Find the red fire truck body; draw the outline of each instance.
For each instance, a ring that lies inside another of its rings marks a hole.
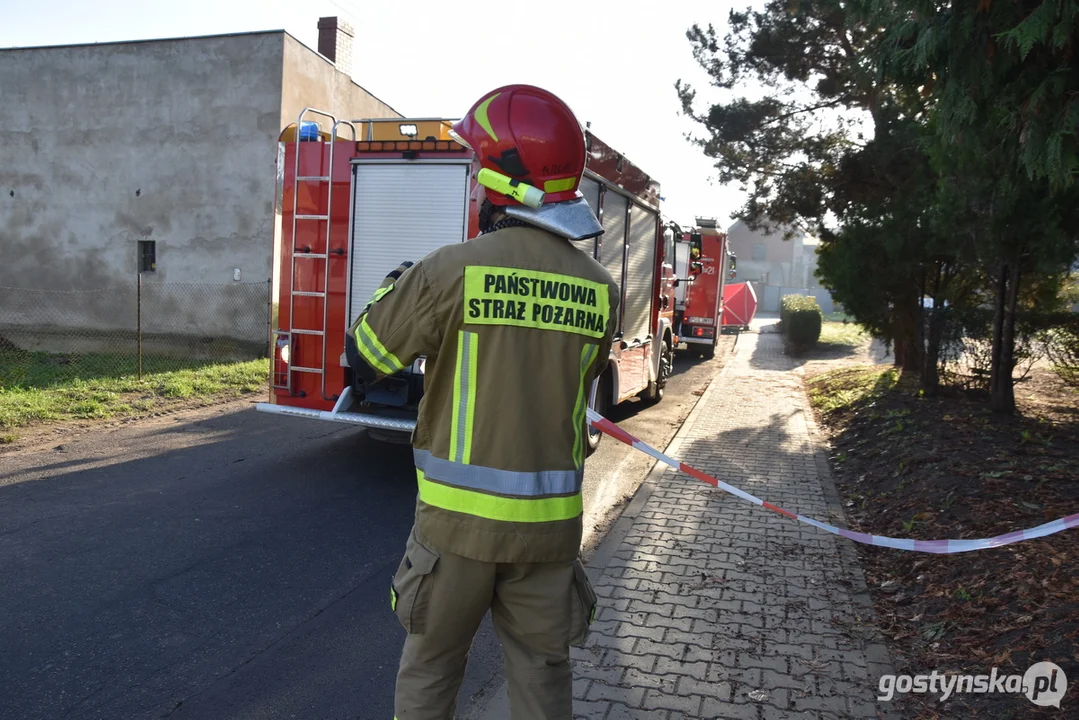
[[[445,244],[466,241],[478,234],[478,209],[470,197],[476,182],[471,171],[472,153],[449,139],[450,120],[409,119],[344,121],[308,108],[281,136],[278,166],[275,298],[278,306],[270,402],[258,404],[260,411],[348,423],[390,433],[409,433],[413,429],[423,389],[424,360],[370,388],[367,397],[359,401],[351,395],[351,372],[344,355],[344,334],[373,295],[385,275],[406,260],[416,261]],[[659,220],[659,183],[587,132],[588,160],[580,189],[606,230],[599,238],[573,243],[607,268],[621,288],[619,323],[608,369],[593,388],[589,404],[602,414],[611,406],[637,395],[658,402],[670,373],[673,344],[673,232],[664,233]],[[318,113],[333,125],[327,134],[303,119]],[[596,432],[589,442],[594,447],[600,436]]]
[[[676,334],[680,341],[701,356],[708,358],[714,357],[717,336],[721,331],[724,291],[728,277],[733,277],[735,258],[729,251],[726,234],[711,227],[703,227],[684,234],[680,240],[699,252],[697,257],[690,256],[691,263],[699,264],[688,271],[692,281],[688,284],[680,311],[676,316]]]

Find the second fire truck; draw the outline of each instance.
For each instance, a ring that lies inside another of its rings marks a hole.
[[[343,121],[309,107],[282,133],[279,152],[274,296],[279,306],[270,401],[256,406],[261,411],[365,426],[383,439],[406,440],[415,425],[424,379],[424,359],[417,360],[410,368],[373,386],[362,401],[351,396],[351,371],[344,356],[344,336],[385,275],[406,260],[418,260],[447,243],[464,242],[478,234],[478,210],[469,197],[476,181],[471,172],[472,152],[453,142],[448,133],[453,119],[406,119]],[[621,288],[619,320],[608,369],[593,386],[589,406],[604,415],[612,406],[635,397],[654,403],[661,399],[672,368],[674,343],[674,233],[660,225],[659,183],[588,131],[586,172],[579,188],[606,230],[600,237],[574,243],[606,267]],[[592,430],[588,442],[593,450],[602,435]]]
[[[676,336],[699,356],[710,359],[715,355],[717,338],[722,328],[724,290],[727,282],[734,277],[736,270],[736,258],[729,250],[726,233],[719,230],[715,218],[696,218],[696,228],[682,234],[679,241],[678,256],[685,261],[678,263],[679,287],[675,322]]]

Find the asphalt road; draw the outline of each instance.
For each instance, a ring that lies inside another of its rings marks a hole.
[[[364,718],[391,718],[395,670],[404,633],[389,610],[387,587],[411,525],[415,491],[410,448],[374,442],[362,430],[255,413],[248,404],[235,404],[79,434],[61,442],[0,455],[0,718]],[[587,546],[592,547],[651,466],[647,458],[607,438],[586,465]],[[634,401],[612,412],[611,418],[639,436],[663,447],[721,363],[678,360],[665,400],[653,408]],[[467,711],[471,697],[498,683],[502,660],[488,622],[474,644],[460,706]]]

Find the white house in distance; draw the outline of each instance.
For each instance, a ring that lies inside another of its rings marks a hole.
[[[782,229],[771,233],[751,229],[744,221],[738,220],[728,228],[729,248],[737,256],[738,281],[747,281],[753,284],[760,302],[760,309],[764,312],[778,312],[781,296],[789,294],[807,294],[816,296],[824,312],[829,313],[833,311],[833,304],[829,293],[821,287],[815,276],[819,239],[797,229],[790,240],[784,240]]]

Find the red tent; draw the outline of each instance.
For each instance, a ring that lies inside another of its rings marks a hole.
[[[722,328],[739,329],[748,329],[757,308],[757,298],[751,284],[747,282],[732,284],[726,284],[724,291],[724,308],[722,316]]]

